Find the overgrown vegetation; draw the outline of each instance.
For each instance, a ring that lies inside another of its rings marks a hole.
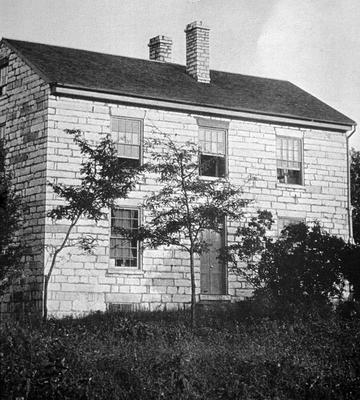
[[[350,169],[351,183],[351,201],[353,208],[353,214],[352,212],[353,220],[353,234],[355,243],[360,244],[360,151],[356,151],[355,149],[352,149],[350,155],[351,153],[351,165]]]
[[[225,249],[224,255],[232,270],[246,279],[254,288],[254,299],[261,303],[263,307],[268,307],[279,316],[286,314],[294,315],[299,313],[319,312],[322,308],[330,306],[334,300],[341,301],[344,293],[345,278],[349,280],[354,290],[355,299],[359,297],[359,275],[358,268],[360,260],[359,247],[345,242],[342,238],[329,234],[316,221],[310,227],[304,223],[292,224],[284,228],[278,238],[274,239],[267,235],[273,223],[271,213],[262,211],[245,226],[238,227],[236,242]]]
[[[14,193],[11,181],[11,174],[6,165],[6,152],[4,143],[0,138],[0,294],[4,293],[9,286],[22,272],[22,265],[20,262],[22,255],[22,248],[20,243],[16,239],[16,235],[22,215],[20,197]]]
[[[188,330],[190,315],[186,312],[169,313],[109,314],[96,314],[80,319],[51,320],[41,326],[11,324],[3,327],[0,332],[2,356],[0,374],[0,383],[3,399],[23,398],[28,400],[35,399],[150,399],[279,399],[360,399],[360,319],[345,320],[334,314],[328,314],[324,319],[298,320],[292,323],[264,318],[253,318],[251,310],[244,309],[252,303],[245,303],[240,310],[200,313],[200,326],[194,330]]]

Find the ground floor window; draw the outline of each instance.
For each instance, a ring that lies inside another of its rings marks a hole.
[[[110,249],[110,258],[115,260],[115,267],[128,267],[139,268],[139,242],[134,239],[128,239],[119,233],[119,228],[124,228],[130,230],[136,230],[139,225],[139,221],[140,213],[138,209],[134,208],[113,208],[111,211],[111,226]]]
[[[278,227],[277,232],[278,230],[278,235],[280,235],[281,231],[286,227],[289,225],[297,224],[301,222],[305,222],[304,219],[295,217],[279,217],[278,220]]]

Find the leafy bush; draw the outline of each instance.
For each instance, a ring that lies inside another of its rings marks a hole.
[[[351,181],[351,202],[353,207],[353,211],[352,215],[353,219],[353,231],[354,239],[357,244],[360,244],[360,151],[356,151],[355,149],[351,149],[351,165],[350,169]]]
[[[352,295],[355,300],[360,301],[360,267],[359,269],[360,263],[360,245],[355,245],[347,244],[345,251],[345,260],[343,266],[343,272],[344,276],[350,283],[352,287]]]
[[[10,284],[12,280],[19,276],[21,272],[21,267],[20,260],[22,255],[20,244],[16,241],[15,234],[18,229],[21,216],[20,203],[20,199],[14,192],[11,182],[12,177],[6,166],[6,153],[3,141],[0,139],[0,228],[0,293],[1,295]]]
[[[270,312],[274,312],[278,315],[293,315],[299,312],[316,313],[328,312],[331,302],[334,298],[341,299],[343,294],[345,276],[360,290],[359,275],[355,259],[359,259],[359,254],[355,247],[346,244],[341,238],[331,235],[322,229],[317,222],[311,228],[304,223],[292,224],[284,228],[278,239],[274,240],[266,235],[272,224],[272,218],[270,213],[261,210],[257,217],[252,218],[248,226],[237,229],[238,242],[228,247],[226,257],[231,263],[233,270],[242,275],[254,286],[254,299]]]
[[[258,265],[258,273],[259,279],[262,284],[279,304],[325,304],[329,302],[331,297],[342,297],[343,279],[342,273],[343,269],[345,243],[342,239],[331,235],[321,229],[320,224],[315,224],[311,229],[303,223],[289,225],[283,230],[278,240],[269,243]]]

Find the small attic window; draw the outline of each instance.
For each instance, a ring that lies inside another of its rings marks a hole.
[[[8,60],[6,59],[2,59],[4,60],[0,60],[0,96],[4,95],[6,92],[6,87],[8,71]]]

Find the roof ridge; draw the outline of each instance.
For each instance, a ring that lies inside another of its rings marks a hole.
[[[181,63],[173,62],[160,62],[155,60],[151,60],[137,57],[116,54],[112,53],[109,53],[98,51],[72,47],[55,45],[47,43],[38,42],[30,41],[26,41],[15,39],[1,38],[4,40],[9,42],[14,41],[12,42],[17,42],[33,44],[44,46],[48,46],[66,50],[70,50],[81,51],[100,55],[104,55],[123,58],[139,60],[141,61],[154,63],[176,65],[183,67],[186,67],[186,65]],[[268,80],[286,82],[290,82],[286,80],[282,79],[275,78],[271,78],[255,75],[238,73],[238,72],[227,71],[219,69],[210,69],[210,71],[215,72],[228,74],[235,75],[240,75],[246,77]]]
[[[155,60],[151,60],[137,57],[120,55],[118,54],[99,52],[101,51],[89,50],[80,48],[56,45],[45,43],[29,41],[25,41],[16,39],[9,39],[4,37],[0,40],[3,40],[11,44],[11,42],[23,43],[32,44],[51,47],[66,50],[73,50],[82,52],[86,52],[99,55],[103,55],[122,58],[133,59],[141,61],[149,62],[153,62],[161,64],[169,64],[174,65],[185,66],[184,64],[169,62],[160,62]]]
[[[162,99],[166,98],[176,102],[182,102],[217,107],[222,109],[249,110],[259,113],[276,115],[280,116],[286,114],[295,118],[317,120],[351,125],[355,122],[343,114],[289,81],[211,69],[211,82],[207,84],[198,82],[186,73],[186,68],[183,64],[161,62],[145,59],[76,48],[4,38],[3,42],[21,58],[48,83],[60,83],[67,85],[146,98]]]

